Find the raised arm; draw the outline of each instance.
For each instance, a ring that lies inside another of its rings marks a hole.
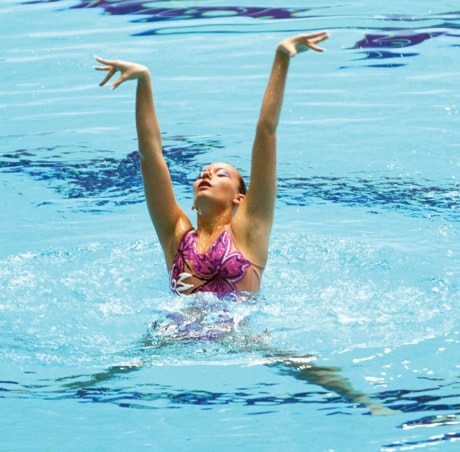
[[[326,31],[304,34],[289,38],[281,42],[277,48],[274,61],[268,83],[263,99],[254,142],[253,146],[249,190],[244,203],[239,207],[236,220],[243,225],[247,236],[240,239],[246,243],[249,253],[257,263],[264,265],[268,254],[268,240],[273,220],[274,208],[276,196],[276,133],[283,101],[285,86],[290,59],[299,53],[311,49],[320,52],[324,50],[316,45],[329,37]],[[258,243],[254,248],[250,243]]]
[[[107,74],[100,84],[101,86],[107,83],[114,74],[119,71],[121,75],[112,85],[112,89],[116,88],[122,83],[128,80],[137,80],[136,101],[136,123],[141,164],[145,194],[150,215],[164,251],[168,266],[172,260],[175,252],[175,236],[181,228],[185,230],[190,228],[190,222],[176,202],[168,168],[162,154],[161,132],[155,110],[152,85],[149,71],[145,66],[124,61],[107,60],[99,57],[95,58],[105,66],[96,67],[97,70],[107,71]]]

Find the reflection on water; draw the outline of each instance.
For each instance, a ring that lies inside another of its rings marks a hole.
[[[159,411],[180,410],[192,407],[209,410],[238,408],[243,416],[265,416],[284,412],[290,407],[294,407],[307,413],[314,410],[339,419],[354,414],[368,414],[365,410],[338,395],[334,395],[318,386],[306,385],[305,390],[293,392],[285,392],[278,382],[258,383],[238,387],[232,390],[210,390],[198,388],[194,389],[163,383],[156,383],[155,368],[131,365],[113,367],[104,371],[87,374],[74,375],[53,379],[38,378],[34,381],[26,383],[35,375],[24,375],[24,381],[0,381],[0,390],[1,398],[14,400],[23,399],[39,399],[47,402],[69,400],[84,404],[109,405],[131,410],[148,410]],[[405,436],[398,440],[381,445],[383,450],[399,450],[426,447],[460,439],[460,433],[452,432],[452,427],[460,423],[459,403],[449,403],[449,396],[439,396],[441,381],[438,389],[435,385],[424,391],[400,391],[384,392],[373,394],[373,398],[383,405],[402,412],[389,418],[390,422],[397,430],[404,432],[410,429],[420,429],[419,434],[411,439]],[[454,399],[456,392],[452,386],[450,398]]]
[[[343,178],[319,176],[307,178],[280,179],[280,200],[289,205],[305,206],[316,202],[326,201],[351,206],[369,207],[369,210],[383,208],[394,210],[413,216],[427,217],[438,216],[454,221],[459,221],[459,215],[457,210],[460,195],[457,184],[441,186],[434,186],[432,181],[399,177],[386,177],[381,175],[373,177],[358,176],[354,178],[350,177]]]
[[[116,206],[133,204],[143,202],[144,198],[139,163],[138,151],[134,151],[122,158],[102,157],[110,151],[97,151],[97,157],[90,153],[84,161],[82,155],[86,149],[66,150],[57,147],[28,150],[18,150],[0,155],[0,172],[25,174],[36,180],[45,184],[63,198],[83,201],[76,210],[94,213],[111,210]],[[196,161],[196,157],[217,148],[223,147],[217,142],[210,139],[204,142],[189,139],[185,137],[174,137],[164,146],[163,151],[171,171],[172,180],[175,186],[190,188],[201,167]],[[186,190],[186,195],[191,196],[191,191]]]
[[[373,34],[365,35],[364,39],[357,42],[354,47],[355,49],[370,48],[385,48],[398,49],[406,47],[418,45],[429,39],[435,38],[444,34],[443,32],[432,32],[430,33],[424,32],[414,33],[409,35],[405,34],[392,34],[394,35],[386,34]]]
[[[426,439],[422,439],[417,441],[399,441],[389,444],[383,445],[381,449],[385,451],[398,450],[409,450],[435,446],[442,444],[446,442],[452,442],[460,440],[460,433],[449,432],[444,434],[434,435]]]
[[[146,22],[153,22],[183,20],[198,20],[220,18],[243,17],[258,19],[293,19],[302,17],[306,17],[306,13],[312,10],[309,8],[284,8],[262,7],[226,6],[196,6],[176,8],[155,8],[151,6],[157,3],[166,3],[162,0],[154,0],[149,2],[128,0],[114,2],[110,0],[82,1],[71,7],[71,9],[90,8],[102,8],[106,14],[115,15],[141,15],[145,16],[139,21]],[[45,3],[49,0],[33,0],[24,2],[26,4]]]
[[[0,390],[5,398],[37,398],[51,400],[74,399],[81,403],[110,403],[124,408],[141,409],[176,409],[189,405],[211,406],[222,405],[235,405],[265,408],[262,412],[247,411],[246,415],[260,414],[277,411],[280,406],[292,404],[297,405],[313,405],[319,410],[327,410],[331,414],[350,414],[349,410],[358,407],[360,402],[351,402],[347,395],[330,394],[330,380],[339,378],[340,369],[325,367],[312,368],[313,373],[320,369],[324,383],[313,376],[311,379],[295,375],[301,371],[294,368],[286,369],[284,364],[275,362],[269,366],[283,374],[306,382],[306,391],[290,393],[279,393],[279,382],[260,383],[249,386],[240,387],[233,391],[217,391],[199,389],[193,390],[162,383],[155,383],[155,368],[137,363],[113,366],[105,370],[85,375],[74,375],[53,379],[38,378],[33,384],[16,381],[0,381]],[[421,427],[437,427],[460,424],[460,413],[455,414],[460,408],[458,401],[454,402],[456,391],[456,384],[450,383],[447,388],[450,392],[446,394],[446,385],[441,380],[437,384],[422,390],[403,390],[379,392],[372,394],[372,399],[381,405],[394,410],[393,414],[402,413],[436,413],[416,418],[409,418],[400,423],[399,428],[406,429],[413,429]],[[24,380],[31,379],[29,374]],[[325,382],[325,388],[321,387]]]
[[[328,30],[341,29],[333,24],[337,22],[336,5],[313,7],[262,7],[222,6],[154,7],[158,3],[165,4],[164,0],[147,2],[126,0],[115,1],[109,0],[81,0],[68,9],[100,8],[108,15],[136,15],[135,23],[161,24],[156,28],[137,33],[136,36],[149,36],[163,32],[184,34],[192,32],[191,27],[199,27],[208,22],[221,27],[210,32],[225,32],[225,25],[231,24],[232,18],[245,18],[256,21],[286,21],[296,23],[295,19],[331,19],[327,26]],[[419,55],[416,53],[403,53],[401,49],[422,44],[426,41],[443,36],[450,38],[460,38],[457,22],[460,18],[458,11],[439,13],[428,13],[422,16],[402,14],[380,14],[373,16],[363,15],[355,19],[374,23],[353,27],[357,29],[374,30],[375,32],[366,34],[349,50],[374,49],[365,53],[368,59],[406,58]],[[406,61],[398,63],[394,62],[364,65],[364,67],[378,67],[394,68],[404,66]],[[165,23],[180,22],[176,30],[163,28]],[[46,3],[50,0],[29,0],[24,4]],[[397,49],[397,52],[381,51],[381,49]],[[252,31],[241,29],[239,33]],[[185,21],[187,30],[182,27]],[[201,33],[210,31],[196,30]],[[457,45],[450,42],[451,47]],[[229,28],[226,32],[233,33]]]
[[[80,201],[76,211],[93,212],[111,211],[114,207],[143,202],[144,198],[137,150],[119,159],[112,157],[102,157],[100,150],[97,157],[91,156],[86,161],[81,161],[81,150],[76,152],[80,158],[78,162],[72,162],[72,153],[56,149],[19,150],[0,155],[0,172],[23,174],[43,183],[65,199],[74,199]],[[395,210],[411,216],[420,217],[441,217],[451,221],[459,221],[458,205],[460,196],[458,184],[454,182],[440,186],[429,180],[416,180],[406,177],[364,176],[359,174],[354,177],[315,176],[278,179],[279,189],[278,200],[286,205],[303,206],[326,202],[330,202],[344,205],[365,207],[377,214],[380,208]],[[175,137],[164,146],[164,155],[170,168],[173,184],[185,199],[191,199],[191,186],[202,166],[197,157],[223,147],[217,140],[196,141],[186,137]]]

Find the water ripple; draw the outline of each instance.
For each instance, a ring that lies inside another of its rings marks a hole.
[[[75,210],[90,212],[109,211],[118,206],[140,203],[144,200],[138,153],[134,151],[121,158],[100,156],[105,152],[99,151],[97,158],[92,155],[84,161],[79,160],[72,161],[71,151],[65,152],[56,148],[41,148],[33,150],[19,150],[0,154],[0,172],[8,173],[25,174],[55,191],[61,198],[80,201]],[[411,216],[429,218],[435,216],[444,218],[450,221],[458,221],[459,185],[454,181],[439,185],[427,179],[414,179],[407,177],[356,174],[348,177],[342,177],[315,175],[308,177],[280,177],[278,198],[282,204],[294,206],[305,206],[327,202],[349,206],[365,207],[372,213],[379,213],[379,209],[388,209],[400,212]],[[163,152],[169,166],[173,182],[183,198],[190,199],[192,194],[190,187],[202,166],[197,157],[223,146],[217,140],[195,140],[185,137],[174,137],[165,144]],[[43,200],[49,205],[52,201]]]
[[[367,59],[405,58],[418,55],[418,53],[402,53],[401,49],[420,45],[427,41],[443,36],[451,40],[460,37],[458,32],[460,16],[459,11],[450,11],[420,15],[398,14],[373,14],[368,11],[355,14],[340,15],[340,6],[333,5],[310,8],[302,7],[273,7],[215,6],[163,7],[165,2],[151,1],[147,3],[142,1],[121,0],[115,2],[111,0],[81,0],[67,9],[101,8],[106,15],[136,16],[130,23],[152,24],[154,28],[134,33],[134,36],[151,36],[161,34],[220,33],[260,33],[274,31],[254,26],[277,22],[281,24],[289,22],[296,25],[290,26],[289,32],[305,30],[304,19],[315,20],[314,30],[318,22],[324,19],[337,25],[326,27],[332,30],[350,30],[350,20],[354,23],[352,29],[366,31],[365,35],[350,48],[344,50],[373,49],[367,52]],[[393,68],[405,66],[407,61],[366,64],[361,67]],[[30,0],[24,4],[48,3],[48,0]],[[458,44],[449,42],[449,46],[454,47]],[[399,52],[390,52],[396,48]],[[344,65],[341,69],[349,67]]]

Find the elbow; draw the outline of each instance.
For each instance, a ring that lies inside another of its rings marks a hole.
[[[276,134],[278,123],[277,121],[268,120],[268,119],[261,118],[258,122],[257,125],[257,129],[258,133],[262,133],[268,135]]]

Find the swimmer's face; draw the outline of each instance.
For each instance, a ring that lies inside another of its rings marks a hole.
[[[199,173],[197,178],[193,185],[194,194],[196,198],[203,196],[210,197],[221,200],[233,201],[236,196],[245,194],[245,189],[244,182],[239,172],[232,166],[221,162],[217,162],[207,166]]]

